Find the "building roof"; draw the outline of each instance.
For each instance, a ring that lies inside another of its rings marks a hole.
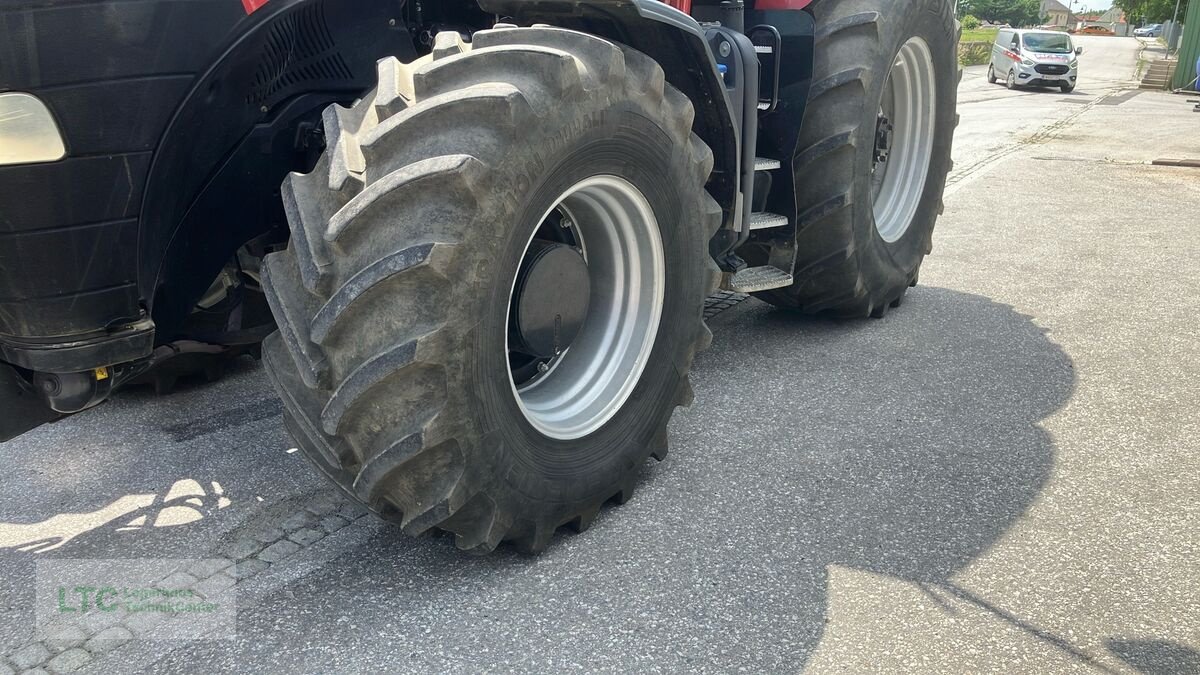
[[[1042,0],[1040,11],[1044,14],[1047,14],[1051,12],[1055,12],[1070,13],[1069,8],[1057,0]]]
[[[1099,21],[1111,23],[1126,23],[1126,17],[1124,11],[1116,7],[1114,7],[1102,15],[1099,19]]]

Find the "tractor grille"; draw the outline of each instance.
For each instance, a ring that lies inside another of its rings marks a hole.
[[[291,89],[300,85],[310,88],[316,83],[328,83],[334,85],[353,79],[353,75],[341,54],[337,52],[324,17],[324,2],[304,4],[297,10],[281,18],[270,30],[259,58],[247,103],[255,105],[272,104],[287,97]]]
[[[1035,67],[1037,73],[1051,75],[1060,75],[1065,74],[1069,71],[1069,67],[1065,65],[1040,64]]]

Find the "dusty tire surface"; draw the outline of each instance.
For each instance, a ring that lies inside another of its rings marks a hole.
[[[796,260],[793,285],[755,295],[775,305],[805,312],[847,317],[880,316],[899,303],[908,286],[915,285],[922,260],[931,250],[933,226],[941,212],[944,183],[952,165],[950,153],[956,118],[957,85],[962,75],[955,52],[960,30],[948,0],[858,0],[854,2],[825,2],[814,5],[817,35],[813,82],[797,152],[793,160],[799,214],[796,225]],[[915,37],[924,41],[932,56],[935,89],[933,150],[918,206],[908,228],[897,241],[885,241],[876,229],[871,182],[878,118],[889,75],[903,45]]]
[[[309,460],[354,498],[415,536],[435,528],[451,532],[462,549],[485,553],[507,540],[528,551],[541,551],[562,524],[585,530],[604,502],[628,500],[645,459],[666,453],[666,425],[675,408],[692,400],[687,375],[695,354],[712,340],[702,318],[704,298],[717,285],[718,273],[707,253],[707,241],[720,224],[720,209],[703,188],[712,167],[712,153],[691,131],[692,103],[665,83],[661,67],[640,53],[587,35],[551,28],[504,28],[476,33],[470,44],[453,32],[437,35],[433,53],[410,64],[381,60],[378,87],[350,109],[333,106],[324,113],[327,149],[312,173],[290,175],[282,189],[292,231],[290,247],[266,259],[264,284],[281,329],[265,343],[265,362],[284,403],[286,425]],[[566,185],[594,175],[617,175],[638,188],[652,206],[666,255],[666,282],[661,324],[643,371],[629,398],[603,426],[583,438],[564,442],[539,434],[518,409],[505,344],[510,290],[523,253],[540,220]]]

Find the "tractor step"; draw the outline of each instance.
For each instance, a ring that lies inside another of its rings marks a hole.
[[[773,266],[768,266],[751,267],[745,268],[733,274],[724,274],[722,289],[744,293],[750,293],[788,286],[792,283],[793,276]]]
[[[788,225],[788,220],[785,216],[768,212],[755,212],[751,214],[749,222],[749,229],[754,230],[767,229],[777,227],[783,227]]]
[[[777,169],[781,167],[781,163],[779,160],[761,157],[756,157],[755,162],[755,171],[767,171]]]

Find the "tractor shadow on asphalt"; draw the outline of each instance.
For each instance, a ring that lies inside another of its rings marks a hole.
[[[838,321],[798,318],[750,300],[714,318],[714,347],[698,359],[693,376],[697,402],[674,419],[668,460],[647,468],[637,498],[623,507],[607,509],[586,535],[560,535],[544,555],[530,559],[507,548],[477,559],[457,553],[449,536],[412,541],[384,526],[365,543],[239,617],[251,637],[238,658],[283,666],[289,640],[266,627],[293,620],[302,631],[359,648],[366,663],[402,656],[408,668],[495,667],[497,655],[560,653],[564,659],[602,669],[634,669],[645,662],[671,669],[741,665],[755,671],[798,670],[824,638],[832,568],[856,570],[907,581],[936,601],[929,613],[972,604],[1087,663],[1089,657],[957,586],[952,577],[994,546],[1034,502],[1053,471],[1056,448],[1039,423],[1068,402],[1076,382],[1071,359],[1028,317],[983,297],[937,288],[918,288],[884,321]],[[363,639],[352,626],[388,626],[386,639]],[[353,579],[354,601],[322,591],[333,586],[344,588]],[[302,609],[293,609],[290,597],[310,598]],[[314,666],[297,654],[296,667]]]
[[[773,601],[775,617],[796,617],[791,628],[804,637],[792,655],[801,661],[818,645],[826,619],[826,579],[831,567],[849,568],[912,582],[949,605],[977,604],[978,598],[964,598],[952,577],[994,546],[1034,502],[1054,470],[1054,441],[1039,423],[1068,402],[1077,381],[1071,360],[1030,317],[989,299],[942,288],[918,287],[884,320],[841,321],[797,316],[759,304],[716,320],[714,349],[697,364],[698,405],[674,424],[676,444],[690,446],[716,476],[725,476],[723,505],[743,527],[755,527],[766,550],[750,564],[760,579],[784,583],[791,575],[794,595]],[[695,433],[696,426],[730,430],[728,440]],[[758,629],[779,635],[785,628],[764,618]],[[782,594],[787,586],[763,584],[758,593]],[[1050,636],[1037,636],[1057,647],[1071,649]]]

